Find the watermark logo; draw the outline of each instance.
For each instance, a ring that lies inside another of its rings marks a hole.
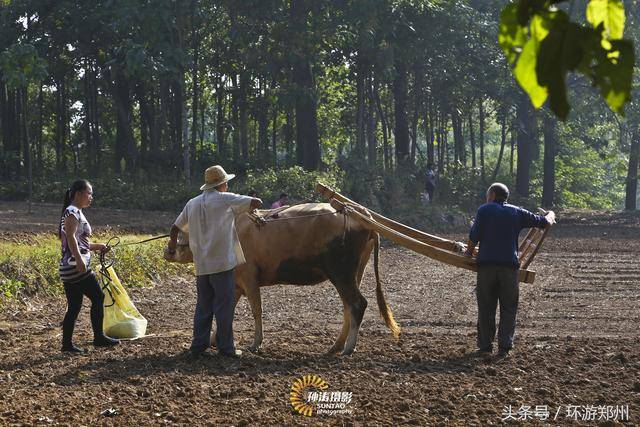
[[[501,417],[501,421],[532,421],[536,419],[543,421],[564,419],[576,421],[589,421],[594,422],[605,421],[624,422],[630,419],[628,404],[622,405],[559,405],[555,410],[547,405],[521,405],[518,409],[510,405],[504,406]]]
[[[314,375],[306,375],[295,380],[291,386],[290,397],[291,404],[296,411],[302,415],[311,417],[315,414],[320,415],[339,415],[350,414],[353,412],[348,407],[352,399],[352,392],[340,391],[328,391],[329,385],[320,376]]]

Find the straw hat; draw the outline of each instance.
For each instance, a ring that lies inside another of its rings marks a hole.
[[[205,183],[200,188],[202,191],[214,188],[234,178],[236,174],[227,174],[223,168],[223,167],[219,165],[215,165],[210,167],[205,170],[204,177]]]

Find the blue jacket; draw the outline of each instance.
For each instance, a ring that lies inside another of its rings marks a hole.
[[[476,261],[480,265],[486,264],[519,267],[519,263],[517,251],[519,233],[524,228],[537,227],[541,228],[548,225],[548,221],[542,216],[534,214],[524,209],[502,202],[493,202],[482,205],[478,210],[469,234],[469,240],[474,244],[481,243]]]

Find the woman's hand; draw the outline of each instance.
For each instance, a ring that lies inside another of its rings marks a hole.
[[[87,266],[86,266],[82,257],[78,258],[80,259],[76,259],[76,270],[80,273],[85,273],[87,270]]]
[[[93,250],[102,253],[106,253],[110,251],[111,249],[110,247],[105,244],[93,244]]]

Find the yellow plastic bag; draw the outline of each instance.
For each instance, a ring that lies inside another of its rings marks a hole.
[[[103,329],[106,335],[113,338],[128,339],[139,338],[146,335],[147,321],[138,311],[130,299],[126,291],[112,267],[108,267],[107,271],[111,280],[109,282],[107,286],[108,292],[105,292]]]

